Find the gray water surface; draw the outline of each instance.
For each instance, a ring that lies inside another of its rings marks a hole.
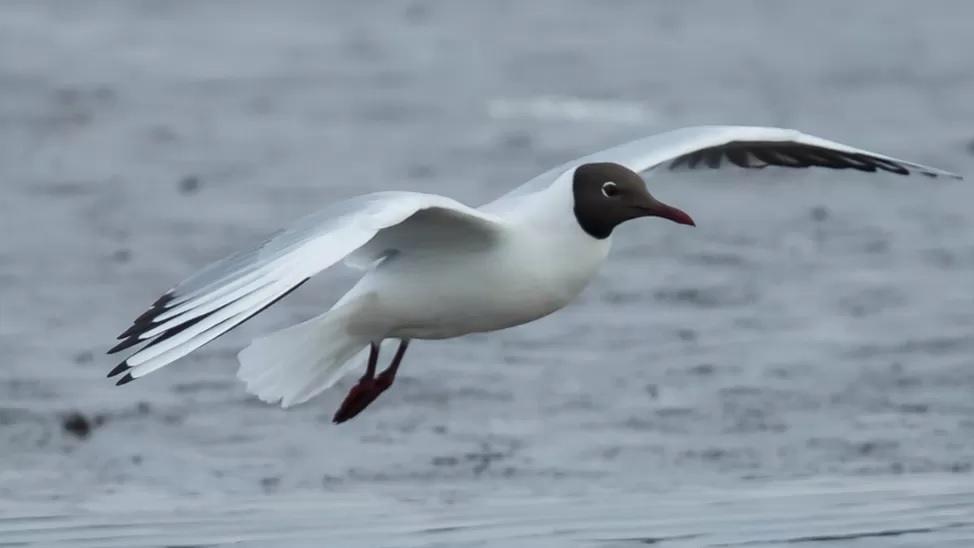
[[[974,185],[844,172],[772,170],[660,176],[649,183],[656,196],[691,213],[698,229],[647,220],[624,227],[615,238],[613,257],[577,303],[539,322],[500,333],[412,345],[397,384],[363,415],[338,428],[328,422],[349,383],[288,412],[258,403],[235,379],[235,353],[253,336],[318,314],[355,281],[350,272],[328,272],[255,320],[183,361],[120,389],[103,378],[115,362],[102,353],[144,307],[181,278],[331,200],[373,190],[406,189],[443,193],[471,204],[482,203],[561,161],[644,134],[702,122],[781,125],[974,176],[974,4],[964,1],[813,2],[67,2],[5,2],[0,10],[0,545],[127,546],[209,546],[239,541],[246,546],[970,546],[974,532]]]

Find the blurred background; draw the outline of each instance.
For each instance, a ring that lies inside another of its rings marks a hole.
[[[974,3],[965,1],[563,2],[476,2],[3,2],[0,9],[0,543],[79,546],[210,546],[236,541],[248,546],[778,546],[969,546],[974,535],[974,257]],[[697,230],[666,223],[631,223],[618,233],[611,261],[575,305],[537,323],[489,335],[414,344],[397,385],[360,417],[338,428],[328,422],[349,383],[287,412],[258,403],[235,379],[236,353],[253,336],[318,314],[355,279],[339,269],[309,283],[274,309],[171,367],[119,389],[103,377],[116,362],[103,354],[120,331],[163,291],[199,268],[336,199],[387,188],[436,192],[478,206],[559,162],[630,139],[688,124],[780,125],[968,175],[962,182],[810,170],[727,171],[653,177],[652,192],[695,217]]]

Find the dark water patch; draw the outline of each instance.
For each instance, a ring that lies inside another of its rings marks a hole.
[[[85,105],[96,106],[94,105],[106,106],[115,103],[118,99],[116,90],[108,86],[102,85],[90,87],[62,87],[54,90],[54,97],[56,102],[67,107],[76,107]]]
[[[153,125],[145,130],[146,138],[152,143],[157,145],[162,144],[168,144],[176,142],[180,139],[180,135],[173,127],[166,125]]]
[[[734,269],[738,269],[751,266],[754,264],[751,259],[742,254],[726,251],[722,252],[714,251],[712,252],[703,252],[686,255],[682,258],[687,264],[705,267],[725,267]]]
[[[120,248],[113,251],[110,258],[114,263],[121,264],[126,264],[131,260],[132,256],[132,250],[125,248]]]
[[[856,359],[906,355],[937,356],[952,355],[968,351],[974,351],[974,338],[967,335],[944,335],[942,336],[931,336],[923,338],[908,338],[900,342],[880,344],[876,343],[861,344],[843,353],[845,358]]]
[[[898,440],[880,439],[854,440],[836,437],[825,438],[813,436],[805,444],[808,450],[817,452],[830,461],[853,465],[853,469],[860,473],[871,474],[887,473],[900,474],[908,469],[914,471],[932,471],[938,467],[932,463],[921,459],[908,460],[907,451]]]
[[[717,370],[717,366],[711,363],[703,363],[692,366],[687,369],[688,373],[694,376],[703,377],[708,377],[713,375]]]
[[[567,396],[554,403],[545,403],[544,407],[545,411],[553,413],[564,412],[575,412],[579,411],[590,412],[596,412],[602,409],[602,402],[597,401],[590,395],[582,394]],[[649,393],[651,398],[655,398],[650,388],[646,390]]]
[[[536,145],[534,136],[531,133],[523,131],[509,131],[500,136],[499,143],[500,148],[509,152],[514,152],[525,153],[533,151]]]
[[[224,393],[238,384],[231,380],[198,380],[193,382],[183,382],[173,384],[171,390],[176,393],[185,394],[194,394],[207,392]]]
[[[868,287],[846,295],[840,295],[838,301],[838,311],[847,315],[859,318],[873,316],[891,310],[907,306],[909,302],[907,296],[897,289],[889,287]]]
[[[780,433],[788,430],[788,424],[781,418],[773,415],[762,409],[751,408],[727,410],[725,407],[723,422],[725,423],[724,432],[731,433],[746,433],[765,432]]]
[[[7,398],[28,399],[33,399],[46,401],[50,401],[54,400],[56,394],[50,385],[41,380],[17,378],[0,379],[0,394],[4,394]]]
[[[701,410],[693,408],[669,406],[647,411],[645,414],[633,415],[623,421],[622,426],[628,429],[639,431],[656,432],[672,434],[679,434],[691,431],[706,416]]]
[[[891,248],[891,243],[884,235],[867,239],[859,244],[858,248],[864,255],[885,255],[889,253]]]
[[[639,291],[604,290],[600,294],[600,300],[607,304],[616,306],[641,303],[652,297],[647,292]]]
[[[434,179],[437,173],[435,167],[429,164],[419,163],[414,163],[407,166],[405,171],[408,179],[413,180],[430,180]]]
[[[704,535],[696,534],[688,534],[684,535],[678,535],[653,537],[621,538],[611,538],[599,539],[600,542],[627,543],[631,543],[645,545],[658,545],[669,542],[693,540],[699,538]]]
[[[398,101],[379,102],[356,108],[354,112],[356,119],[373,124],[404,124],[421,120],[423,115],[429,113],[428,109],[418,104]]]
[[[974,463],[970,462],[958,462],[956,463],[952,463],[947,466],[947,471],[954,474],[959,474],[966,475],[970,473],[974,470]]]
[[[261,478],[260,483],[261,489],[266,493],[275,492],[279,487],[282,479],[278,476],[269,476]]]
[[[89,437],[95,429],[104,425],[107,419],[106,415],[102,414],[87,415],[77,411],[72,411],[62,416],[61,421],[62,429],[69,434],[79,439],[85,439]]]
[[[818,205],[811,208],[809,215],[812,220],[820,223],[828,220],[831,215],[831,213],[827,206],[822,205]]]
[[[903,403],[895,405],[894,409],[899,412],[907,414],[927,414],[930,410],[930,405],[927,403]]]
[[[821,408],[821,403],[816,396],[802,391],[758,385],[737,385],[721,388],[718,392],[719,398],[724,405],[750,407],[757,406],[769,409],[805,410],[813,410]]]
[[[957,248],[940,247],[920,250],[919,255],[919,260],[926,264],[934,266],[942,270],[948,271],[957,270],[969,270],[974,264],[974,249],[969,247]]]
[[[180,194],[187,195],[191,195],[196,193],[202,189],[202,181],[199,175],[187,175],[178,180],[177,188]]]
[[[667,304],[688,306],[697,308],[710,309],[745,306],[756,303],[759,297],[755,289],[744,285],[728,285],[727,286],[677,287],[658,290],[654,293],[654,297],[657,301]]]
[[[502,386],[495,389],[490,389],[483,386],[465,386],[454,390],[456,398],[461,401],[465,401],[472,399],[489,402],[508,402],[512,401],[514,397],[510,390]]]
[[[479,476],[491,470],[502,469],[502,475],[511,475],[514,469],[510,467],[502,467],[502,463],[512,458],[518,447],[517,443],[500,446],[492,442],[482,442],[477,450],[467,452],[454,457],[447,456],[434,458],[433,466],[456,466],[462,463],[470,469],[474,476]]]
[[[98,185],[96,181],[52,181],[46,183],[35,185],[31,187],[31,193],[36,195],[54,197],[68,199],[75,199],[79,197],[92,195],[96,192]]]
[[[32,449],[49,447],[57,436],[57,427],[53,425],[50,416],[26,409],[11,407],[2,407],[0,411],[0,435],[2,435],[4,448],[10,453],[28,451]]]
[[[951,529],[969,526],[973,523],[953,523],[938,527],[927,527],[878,530],[839,534],[827,534],[748,542],[738,544],[734,546],[743,546],[773,544],[783,543],[788,544],[819,543],[829,543],[860,540],[872,538],[897,537],[906,535],[929,534]],[[731,546],[729,544],[717,546]]]
[[[725,447],[713,446],[711,447],[697,448],[680,451],[677,455],[677,462],[690,463],[697,463],[717,466],[721,468],[738,470],[745,469],[755,469],[759,467],[761,460],[756,450],[748,447]]]

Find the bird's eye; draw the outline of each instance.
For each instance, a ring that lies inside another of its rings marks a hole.
[[[602,184],[601,191],[604,196],[610,198],[619,194],[619,190],[615,182],[609,181]]]

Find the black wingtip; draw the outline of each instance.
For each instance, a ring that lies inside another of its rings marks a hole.
[[[127,373],[126,375],[121,378],[116,382],[116,386],[121,386],[127,384],[131,382],[136,379],[130,374],[132,373]]]
[[[132,336],[127,339],[122,341],[114,346],[105,353],[111,355],[139,344],[144,341],[139,339],[137,335],[136,336]]]
[[[153,324],[156,317],[163,312],[175,298],[171,292],[167,292],[150,305],[149,309],[134,320],[132,325],[120,334],[117,338],[119,340],[125,339],[130,337],[134,334],[138,334],[145,331]]]
[[[163,312],[163,309],[159,309],[153,308],[140,316],[134,320],[132,325],[116,337],[121,340],[141,333],[151,328],[159,314]]]
[[[116,337],[117,340],[127,339],[140,330],[144,326],[137,323],[138,321],[137,319],[132,325]]]
[[[920,172],[931,178],[942,178],[954,180],[965,180],[964,176],[957,174],[949,172]]]
[[[116,376],[131,369],[131,366],[127,365],[127,361],[123,361],[110,371],[106,376],[107,378],[111,378]]]

